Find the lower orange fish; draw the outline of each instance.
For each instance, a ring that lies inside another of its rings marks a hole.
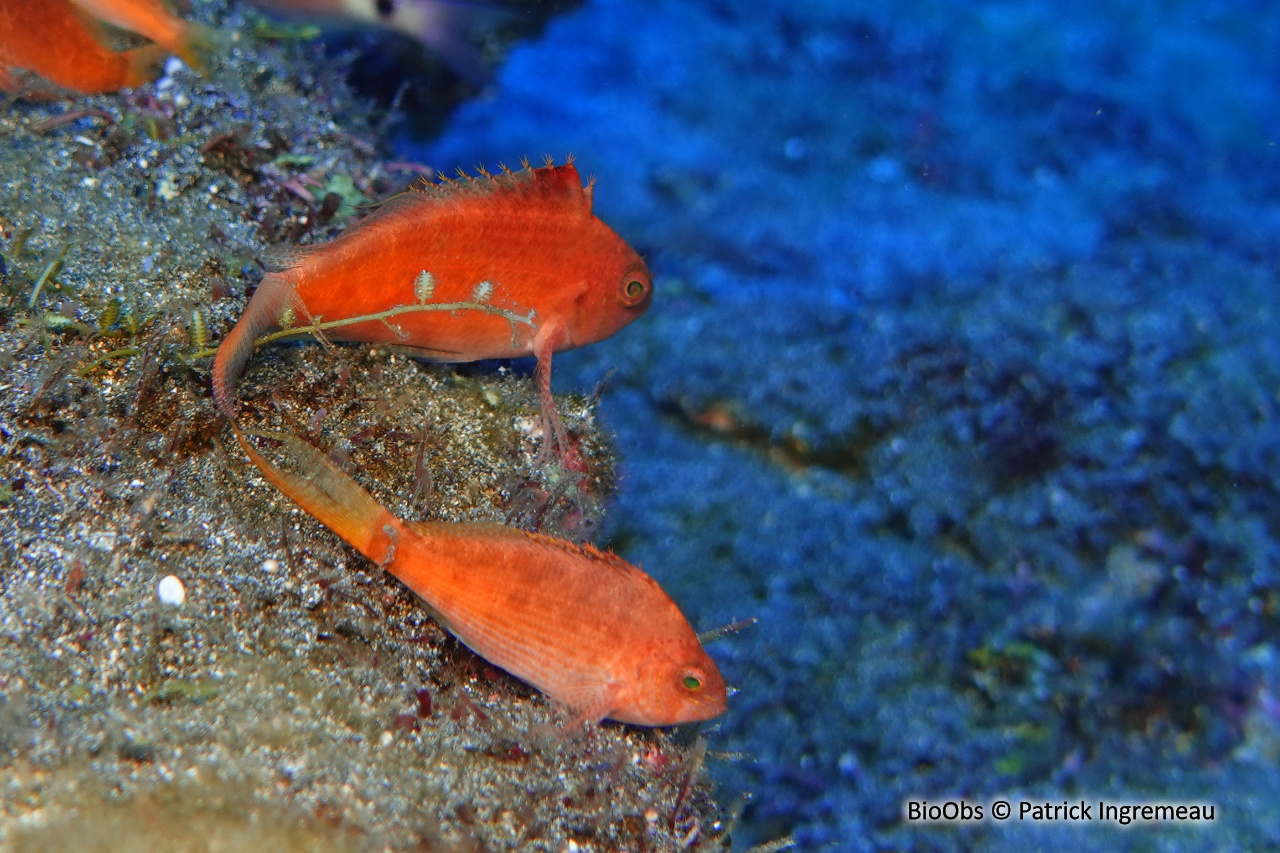
[[[726,691],[722,677],[677,606],[650,576],[613,554],[541,535],[487,523],[430,523],[399,520],[309,443],[285,434],[261,435],[281,442],[289,472],[267,460],[236,430],[241,447],[270,482],[371,560],[398,578],[424,601],[444,626],[476,653],[571,709],[577,722],[606,719],[646,726],[666,726],[710,719],[726,710]]]
[[[34,72],[58,85],[87,94],[103,93],[136,86],[148,82],[157,76],[165,50],[157,45],[149,45],[128,51],[114,52],[104,45],[98,23],[64,0],[0,0],[0,88],[11,90],[18,88],[10,70],[21,68]]]

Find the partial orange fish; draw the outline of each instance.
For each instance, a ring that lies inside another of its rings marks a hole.
[[[170,12],[157,0],[71,0],[78,6],[98,19],[146,37],[180,57],[192,68],[203,68],[206,63],[207,46],[210,38],[208,31],[198,25],[191,24]]]
[[[0,0],[0,87],[12,90],[17,86],[10,72],[19,68],[34,72],[58,85],[87,94],[103,93],[136,86],[156,78],[165,52],[162,47],[150,45],[123,52],[114,52],[104,45],[98,23],[64,0]]]
[[[253,341],[272,326],[319,322],[328,338],[399,345],[422,357],[448,363],[535,355],[544,432],[543,459],[554,445],[563,457],[568,443],[550,392],[551,354],[600,341],[640,316],[649,305],[652,289],[649,270],[634,250],[592,212],[592,186],[584,187],[572,162],[536,168],[433,184],[401,193],[331,243],[296,251],[287,269],[265,276],[244,313],[218,349],[211,378],[215,400],[224,413],[234,417],[233,383],[252,351]]]
[[[476,653],[570,708],[577,721],[615,720],[644,726],[664,726],[711,719],[726,710],[726,691],[722,677],[677,606],[650,576],[613,554],[496,524],[400,521],[309,443],[283,433],[262,436],[280,441],[288,472],[264,458],[237,429],[236,436],[245,452],[270,482],[371,560],[398,578],[427,604],[443,625]]]

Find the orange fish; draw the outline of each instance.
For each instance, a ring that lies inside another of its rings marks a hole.
[[[560,166],[502,172],[415,188],[385,202],[376,212],[328,244],[296,250],[286,269],[265,276],[239,321],[218,349],[212,373],[213,396],[224,413],[234,417],[233,385],[259,336],[272,326],[313,323],[330,339],[398,345],[424,358],[447,363],[535,355],[544,434],[541,457],[548,459],[553,442],[563,459],[568,444],[550,392],[551,354],[600,341],[642,315],[650,302],[652,287],[648,268],[634,250],[592,212],[592,186],[583,187],[573,162]]]
[[[236,436],[247,455],[274,485],[371,560],[394,575],[420,597],[450,632],[481,656],[568,707],[579,722],[609,719],[645,726],[664,726],[711,719],[726,710],[726,691],[722,677],[677,606],[650,576],[613,554],[496,524],[414,522],[397,519],[313,446],[293,436],[275,433],[263,436],[281,441],[289,472],[266,460],[237,429]]]
[[[157,0],[72,0],[73,3],[100,20],[146,37],[180,57],[192,68],[203,68],[206,64],[204,54],[210,39],[209,31],[198,25],[194,25],[173,14]]]
[[[165,51],[159,46],[149,45],[125,52],[114,52],[105,46],[98,23],[64,0],[0,0],[0,87],[11,90],[16,89],[16,84],[9,72],[16,68],[28,69],[61,86],[87,94],[103,93],[139,85],[155,78]]]

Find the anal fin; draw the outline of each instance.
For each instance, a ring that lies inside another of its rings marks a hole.
[[[388,351],[414,359],[439,363],[456,363],[467,360],[462,353],[455,351],[416,346],[397,344],[384,345]]]

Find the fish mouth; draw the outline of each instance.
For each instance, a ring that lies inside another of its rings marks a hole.
[[[719,716],[727,711],[727,699],[720,697],[713,701],[706,701],[700,702],[688,709],[688,722],[703,722]]]

